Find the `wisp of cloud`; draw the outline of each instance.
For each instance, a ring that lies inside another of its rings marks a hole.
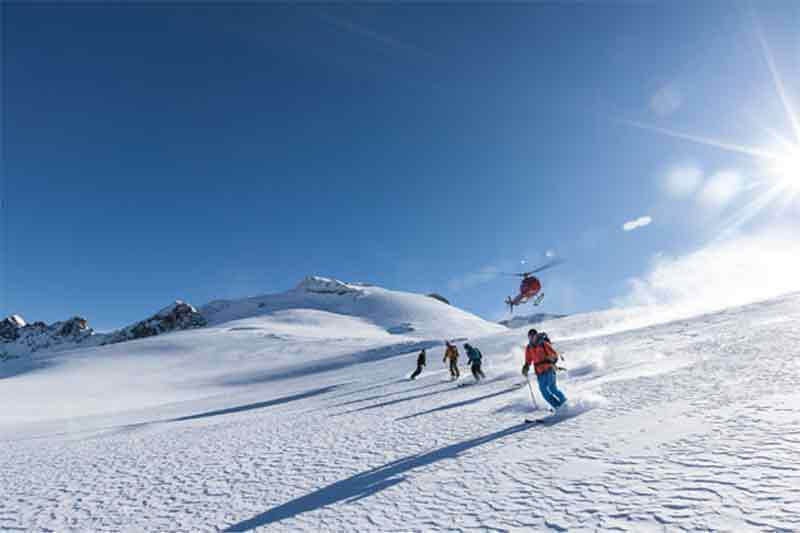
[[[648,216],[641,216],[641,217],[625,222],[622,227],[623,231],[629,232],[642,227],[649,225],[652,221],[652,217]]]

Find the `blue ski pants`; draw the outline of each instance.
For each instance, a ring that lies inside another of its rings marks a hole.
[[[555,369],[551,369],[537,376],[540,391],[543,397],[553,408],[557,408],[566,402],[566,398],[562,392],[557,388],[556,379],[556,373]]]

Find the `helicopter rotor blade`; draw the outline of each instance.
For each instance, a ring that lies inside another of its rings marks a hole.
[[[503,272],[497,273],[504,276],[509,276],[520,277],[524,278],[556,266],[566,262],[566,259],[560,258],[556,258],[530,271],[517,273]]]
[[[532,274],[540,272],[561,264],[567,260],[560,258],[556,258],[545,264],[531,271],[530,274]]]

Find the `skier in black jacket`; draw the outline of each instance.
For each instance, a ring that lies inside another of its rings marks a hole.
[[[413,380],[420,375],[424,366],[426,366],[426,351],[424,348],[419,354],[417,360],[417,367],[410,377],[411,380]]]

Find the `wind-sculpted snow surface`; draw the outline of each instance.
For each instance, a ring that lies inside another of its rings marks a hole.
[[[571,316],[572,340],[560,340],[557,320],[548,328],[569,369],[558,378],[572,405],[557,416],[532,410],[529,390],[520,377],[523,329],[470,340],[484,352],[487,381],[462,388],[447,380],[440,346],[429,346],[428,366],[416,381],[408,381],[420,345],[396,348],[398,337],[356,318],[327,329],[325,311],[262,321],[258,317],[172,336],[181,345],[173,349],[206,360],[201,347],[215,343],[221,367],[191,370],[192,359],[168,352],[167,337],[137,341],[131,345],[161,351],[163,366],[148,366],[148,374],[187,372],[218,384],[238,364],[265,374],[298,365],[273,380],[219,386],[215,396],[193,379],[182,382],[196,397],[175,403],[59,420],[31,416],[28,420],[1,418],[0,530],[45,531],[592,531],[800,531],[800,405],[800,297],[794,296],[670,323],[609,334],[579,334],[577,319]],[[0,399],[8,410],[25,402],[12,382],[34,379],[35,374],[4,379]],[[308,366],[339,362],[309,373],[285,351],[309,357]],[[39,386],[62,378],[63,368],[43,369]],[[230,336],[260,353],[255,357],[218,340]],[[540,424],[524,424],[525,417],[546,420]],[[318,338],[299,339],[314,330]],[[48,388],[36,387],[41,400]]]

